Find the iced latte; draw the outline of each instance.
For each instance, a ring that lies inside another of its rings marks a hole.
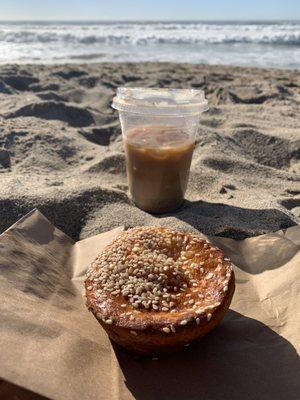
[[[125,139],[126,165],[131,195],[133,200],[138,207],[146,211],[154,213],[161,213],[174,210],[182,204],[187,185],[191,161],[194,148],[194,141],[188,134],[181,130],[171,126],[148,126],[135,127],[130,131],[128,131]]]
[[[182,204],[187,186],[190,166],[195,143],[195,137],[201,112],[208,109],[206,100],[203,91],[191,89],[118,88],[117,96],[113,99],[113,107],[119,111],[126,157],[126,165],[130,191],[132,199],[139,208],[152,213],[161,213],[175,210]]]

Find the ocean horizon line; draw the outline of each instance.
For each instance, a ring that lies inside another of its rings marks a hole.
[[[96,24],[129,23],[154,23],[179,23],[192,24],[196,23],[211,24],[267,24],[293,23],[297,24],[300,23],[300,19],[187,19],[189,20],[181,19],[124,19],[99,19],[93,20],[89,19],[83,20],[74,19],[70,20],[58,19],[33,19],[7,20],[9,19],[1,20],[0,18],[0,23],[3,24],[15,23],[19,24],[30,23],[48,23],[50,24],[55,23],[78,24]]]

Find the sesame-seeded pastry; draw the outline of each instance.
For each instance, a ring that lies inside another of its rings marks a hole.
[[[197,235],[179,232],[160,227],[137,227],[121,233],[114,242],[107,246],[89,266],[85,283],[87,302],[87,306],[106,331],[111,339],[130,350],[140,353],[155,354],[176,351],[180,349],[206,334],[217,325],[228,309],[234,292],[235,280],[231,262],[221,251]]]

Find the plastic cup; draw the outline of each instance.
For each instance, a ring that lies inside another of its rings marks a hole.
[[[203,90],[187,89],[118,88],[117,93],[113,100],[112,107],[118,110],[121,124],[125,150],[127,175],[132,199],[139,208],[151,213],[161,213],[173,211],[181,206],[185,194],[200,116],[202,112],[208,110],[208,105]]]

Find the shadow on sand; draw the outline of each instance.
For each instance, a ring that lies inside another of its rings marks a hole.
[[[157,217],[161,217],[172,216],[187,223],[203,233],[209,235],[213,235],[232,238],[239,240],[258,235],[283,229],[295,225],[295,223],[290,216],[279,210],[275,209],[251,209],[233,206],[220,203],[213,203],[202,201],[197,201],[193,202],[185,200],[182,206],[177,211],[173,213],[157,215]]]

